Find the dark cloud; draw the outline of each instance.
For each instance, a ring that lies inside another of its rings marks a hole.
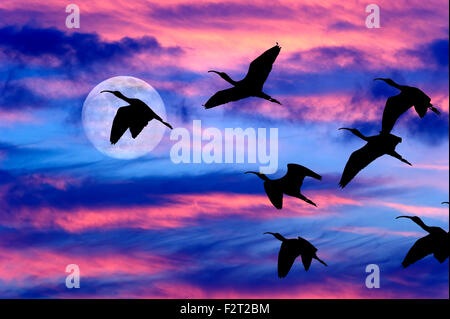
[[[128,57],[134,53],[139,53],[145,51],[156,54],[166,54],[177,55],[182,53],[182,49],[178,47],[162,47],[154,37],[146,36],[134,39],[134,38],[125,37],[117,41],[108,42],[103,40],[95,33],[66,33],[55,28],[37,28],[29,26],[18,27],[14,26],[8,26],[0,28],[0,46],[7,55],[19,54],[26,57],[43,57],[50,56],[60,61],[60,63],[83,67],[91,65],[98,62],[107,62],[114,59]]]
[[[297,52],[292,54],[288,61],[293,62],[305,62],[312,63],[320,67],[326,66],[335,69],[341,69],[339,59],[346,58],[349,62],[346,63],[345,67],[355,69],[363,69],[368,63],[365,57],[365,53],[358,49],[352,47],[334,46],[328,47],[317,47],[309,50]]]
[[[449,119],[448,115],[444,113],[438,116],[429,110],[423,119],[419,118],[416,113],[412,116],[406,117],[400,125],[406,127],[408,134],[412,137],[417,139],[423,143],[430,145],[439,145],[444,142],[448,141],[449,135]],[[398,120],[402,122],[402,119]]]
[[[448,68],[449,64],[449,42],[448,38],[446,39],[437,39],[429,43],[421,45],[417,47],[412,49],[405,50],[400,54],[404,54],[407,58],[408,55],[415,57],[418,57],[423,63],[429,67],[438,68]],[[447,72],[448,75],[448,69]]]
[[[331,24],[328,28],[330,31],[335,30],[340,31],[344,31],[357,30],[361,28],[361,26],[360,25],[356,25],[346,21],[338,21],[338,22]]]

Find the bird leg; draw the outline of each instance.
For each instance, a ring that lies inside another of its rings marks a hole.
[[[265,99],[271,102],[276,103],[280,105],[282,104],[277,100],[268,95],[263,92],[261,92],[256,96],[264,99]]]
[[[441,114],[441,112],[431,104],[427,107],[436,114],[439,115]]]
[[[168,127],[168,128],[173,129],[173,127],[168,123],[161,120],[161,123]]]
[[[221,72],[213,70],[210,70],[207,72],[211,73],[215,73],[217,74],[226,81],[228,82],[234,86],[238,83],[237,82],[231,79],[225,72]]]
[[[399,154],[395,151],[394,151],[390,153],[389,154],[389,155],[394,157],[407,164],[411,166],[413,165],[405,159]]]
[[[312,201],[306,197],[302,194],[298,194],[297,196],[293,196],[300,199],[301,199],[306,202],[316,207],[318,206]]]
[[[314,258],[324,265],[327,266],[329,266],[323,261],[315,254],[313,257]]]

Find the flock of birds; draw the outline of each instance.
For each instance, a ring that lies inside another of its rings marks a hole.
[[[392,134],[391,132],[400,116],[413,106],[420,118],[424,117],[428,109],[439,115],[440,113],[431,103],[431,99],[424,92],[417,88],[395,83],[392,79],[382,78],[376,78],[399,90],[399,94],[388,98],[383,112],[381,130],[378,135],[370,136],[365,136],[357,128],[340,128],[340,130],[347,130],[366,142],[364,146],[351,154],[346,164],[339,183],[340,187],[344,188],[362,170],[375,160],[384,155],[389,155],[411,166],[413,165],[396,152],[396,146],[402,142],[402,138]],[[278,43],[251,62],[246,76],[241,81],[235,81],[226,73],[213,70],[207,71],[216,74],[233,86],[217,92],[204,104],[205,110],[249,97],[258,97],[282,105],[279,101],[263,92],[263,87],[272,69],[272,66],[280,52],[281,48]],[[110,137],[110,142],[115,145],[128,128],[135,139],[148,123],[155,119],[171,129],[171,125],[163,120],[147,105],[139,99],[129,98],[118,91],[105,90],[100,93],[110,93],[130,104],[118,109],[113,121]],[[288,164],[287,173],[282,178],[271,180],[264,174],[252,171],[246,172],[255,174],[264,181],[264,189],[270,201],[276,209],[283,209],[283,194],[300,199],[312,205],[317,206],[314,202],[299,192],[305,177],[311,177],[320,181],[322,176],[305,167],[297,164]],[[449,256],[449,233],[441,228],[427,226],[418,216],[400,216],[396,218],[409,218],[429,234],[416,242],[408,252],[402,264],[405,268],[431,254],[442,264]],[[327,264],[318,258],[316,247],[302,237],[287,239],[278,233],[267,232],[282,242],[278,257],[278,277],[285,278],[297,257],[301,256],[305,271],[309,270],[313,258],[327,266]]]

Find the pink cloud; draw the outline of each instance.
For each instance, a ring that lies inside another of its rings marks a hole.
[[[185,195],[179,194],[167,197],[168,204],[164,206],[145,206],[102,208],[80,208],[69,210],[63,210],[49,207],[29,208],[24,208],[13,215],[4,216],[3,223],[13,227],[18,227],[26,225],[42,229],[55,227],[64,229],[69,232],[79,232],[90,229],[108,229],[122,227],[132,227],[146,229],[177,228],[196,224],[199,217],[211,220],[236,216],[249,219],[268,219],[298,216],[309,217],[315,217],[330,214],[335,214],[333,207],[344,205],[360,205],[360,203],[352,199],[322,192],[311,192],[311,197],[320,205],[321,211],[295,198],[285,197],[283,211],[278,211],[272,206],[266,195],[230,194],[226,193],[192,194]],[[65,187],[65,184],[61,184],[57,187]]]
[[[395,203],[383,202],[379,202],[378,204],[395,209],[403,213],[419,216],[423,216],[441,219],[444,220],[448,220],[449,216],[448,207],[441,207],[419,206],[415,206]]]
[[[65,271],[66,267],[71,264],[77,264],[80,269],[80,276],[83,278],[106,277],[123,274],[130,275],[145,275],[149,276],[177,268],[176,261],[163,257],[144,252],[136,252],[124,254],[109,253],[91,256],[86,256],[64,252],[30,248],[17,250],[13,248],[0,248],[0,278],[2,281],[9,282],[13,281],[21,285],[27,285],[27,278],[58,280],[68,275]]]
[[[25,123],[38,123],[39,119],[36,118],[29,113],[30,112],[11,110],[1,110],[0,108],[0,116],[1,120],[0,123],[0,127],[10,127],[16,124]]]

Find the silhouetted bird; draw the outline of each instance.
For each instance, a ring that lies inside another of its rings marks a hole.
[[[286,277],[292,267],[296,258],[301,254],[302,261],[305,271],[309,271],[308,270],[311,264],[313,258],[317,260],[324,265],[327,266],[325,262],[318,258],[316,254],[318,249],[309,242],[301,237],[299,237],[296,239],[288,239],[284,238],[280,233],[276,233],[267,232],[263,234],[270,234],[282,242],[278,257],[278,275],[280,279]]]
[[[415,216],[399,216],[396,218],[409,218],[417,224],[423,229],[430,234],[416,241],[412,247],[408,252],[405,258],[402,263],[402,266],[405,268],[414,263],[424,258],[430,254],[433,254],[436,259],[442,264],[449,256],[449,233],[439,227],[430,227],[425,224],[419,217]]]
[[[386,102],[382,120],[382,133],[390,133],[394,126],[398,118],[410,108],[413,106],[420,117],[423,118],[426,113],[428,108],[438,115],[440,114],[439,110],[434,107],[430,102],[431,98],[427,96],[424,92],[417,88],[404,85],[400,85],[396,83],[391,79],[381,78],[377,78],[373,80],[382,80],[391,86],[398,89],[402,92],[397,95],[389,97]]]
[[[283,204],[283,194],[284,194],[301,199],[310,204],[316,206],[316,204],[302,194],[300,193],[300,189],[306,176],[312,177],[321,181],[321,176],[305,167],[297,164],[287,164],[288,171],[282,178],[273,180],[269,179],[265,174],[251,171],[245,172],[255,174],[263,180],[264,180],[264,188],[271,202],[277,209],[281,209]]]
[[[129,129],[133,138],[136,138],[147,124],[154,119],[159,121],[163,124],[172,129],[171,125],[163,121],[149,106],[139,99],[126,97],[120,91],[114,91],[104,90],[100,93],[108,92],[113,94],[117,97],[129,103],[130,104],[119,108],[114,118],[111,130],[110,139],[111,144],[116,144],[127,129]]]
[[[402,139],[400,137],[390,134],[382,134],[367,137],[360,133],[360,131],[356,129],[344,128],[339,128],[342,129],[348,130],[354,134],[367,142],[367,144],[358,150],[352,153],[344,169],[339,185],[343,188],[364,168],[377,158],[385,155],[389,155],[394,157],[407,164],[413,166],[408,161],[402,158],[402,156],[395,151],[397,144],[401,143]]]
[[[233,101],[235,101],[249,97],[259,97],[275,103],[281,104],[280,102],[263,92],[263,86],[272,68],[272,66],[279,53],[281,48],[278,44],[266,51],[252,62],[249,67],[247,74],[244,79],[237,81],[232,80],[226,73],[212,70],[209,71],[217,74],[232,85],[234,86],[228,89],[222,90],[216,93],[208,100],[204,106],[207,109]]]

